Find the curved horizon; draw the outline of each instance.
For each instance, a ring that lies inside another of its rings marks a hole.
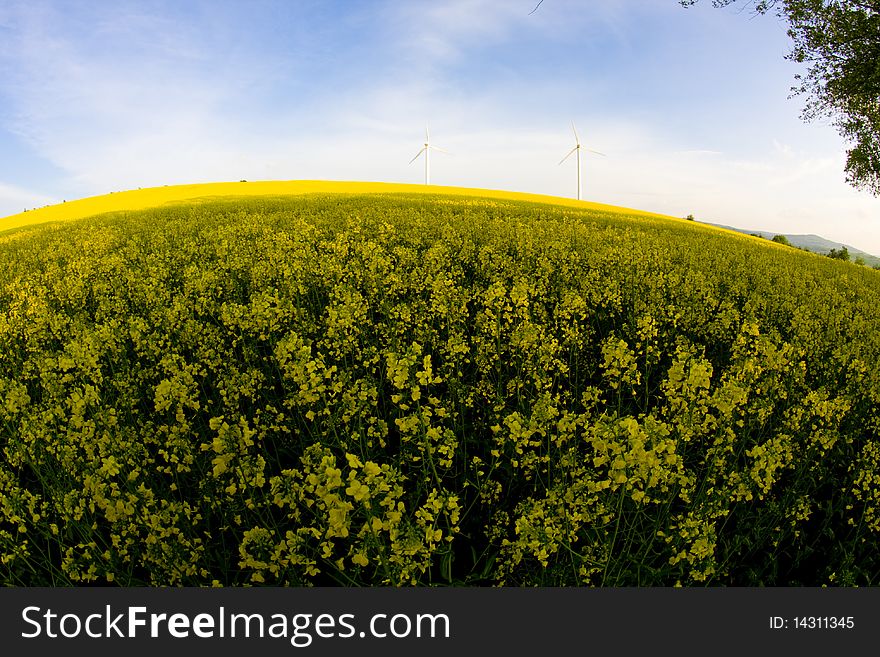
[[[111,212],[135,211],[202,199],[247,196],[296,196],[308,194],[369,194],[398,193],[459,195],[552,204],[578,208],[681,220],[682,218],[644,210],[555,196],[505,190],[405,183],[320,180],[265,180],[255,181],[197,183],[133,189],[82,198],[45,206],[0,218],[0,231],[53,221],[68,221]]]

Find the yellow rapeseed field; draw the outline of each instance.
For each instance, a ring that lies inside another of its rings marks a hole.
[[[222,182],[164,186],[111,193],[38,208],[0,219],[0,231],[50,221],[63,221],[88,217],[109,212],[130,212],[185,202],[192,203],[212,199],[224,198],[321,194],[405,194],[445,195],[546,203],[567,207],[650,217],[674,219],[665,215],[592,202],[534,194],[496,190],[429,185],[375,182],[313,181],[296,180],[288,181]]]
[[[880,273],[671,217],[546,197],[411,185],[293,182],[198,185],[132,191],[53,206],[0,221],[0,584],[42,585],[97,583],[169,585],[799,585],[880,584],[880,316]]]

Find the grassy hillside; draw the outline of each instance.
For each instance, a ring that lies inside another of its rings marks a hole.
[[[219,199],[29,226],[0,234],[0,580],[8,584],[465,584],[552,585],[877,584],[880,463],[880,273],[688,222],[571,202],[565,205],[414,190],[409,193],[329,194]]]

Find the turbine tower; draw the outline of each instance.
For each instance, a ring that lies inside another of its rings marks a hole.
[[[425,166],[425,184],[430,185],[430,179],[429,156],[430,150],[434,150],[445,153],[448,153],[448,151],[430,144],[430,140],[428,128],[426,125],[425,141],[421,150],[410,160],[409,164],[411,164],[424,152]]]
[[[582,147],[573,120],[572,122],[572,129],[576,140],[576,144],[572,150],[559,162],[559,166],[574,153],[576,153],[577,165],[577,199],[581,200],[581,175],[580,152]],[[588,152],[596,154],[604,157],[604,154],[594,150],[585,148]]]

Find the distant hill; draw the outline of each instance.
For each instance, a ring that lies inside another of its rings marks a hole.
[[[868,266],[880,265],[880,257],[867,253],[849,245],[835,242],[813,234],[800,235],[796,234],[783,234],[793,246],[821,254],[827,254],[833,249],[838,249],[845,247],[849,253],[851,261],[855,261],[860,256]],[[746,234],[758,235],[767,239],[772,239],[777,233],[765,231],[744,229],[718,224],[707,224]]]

